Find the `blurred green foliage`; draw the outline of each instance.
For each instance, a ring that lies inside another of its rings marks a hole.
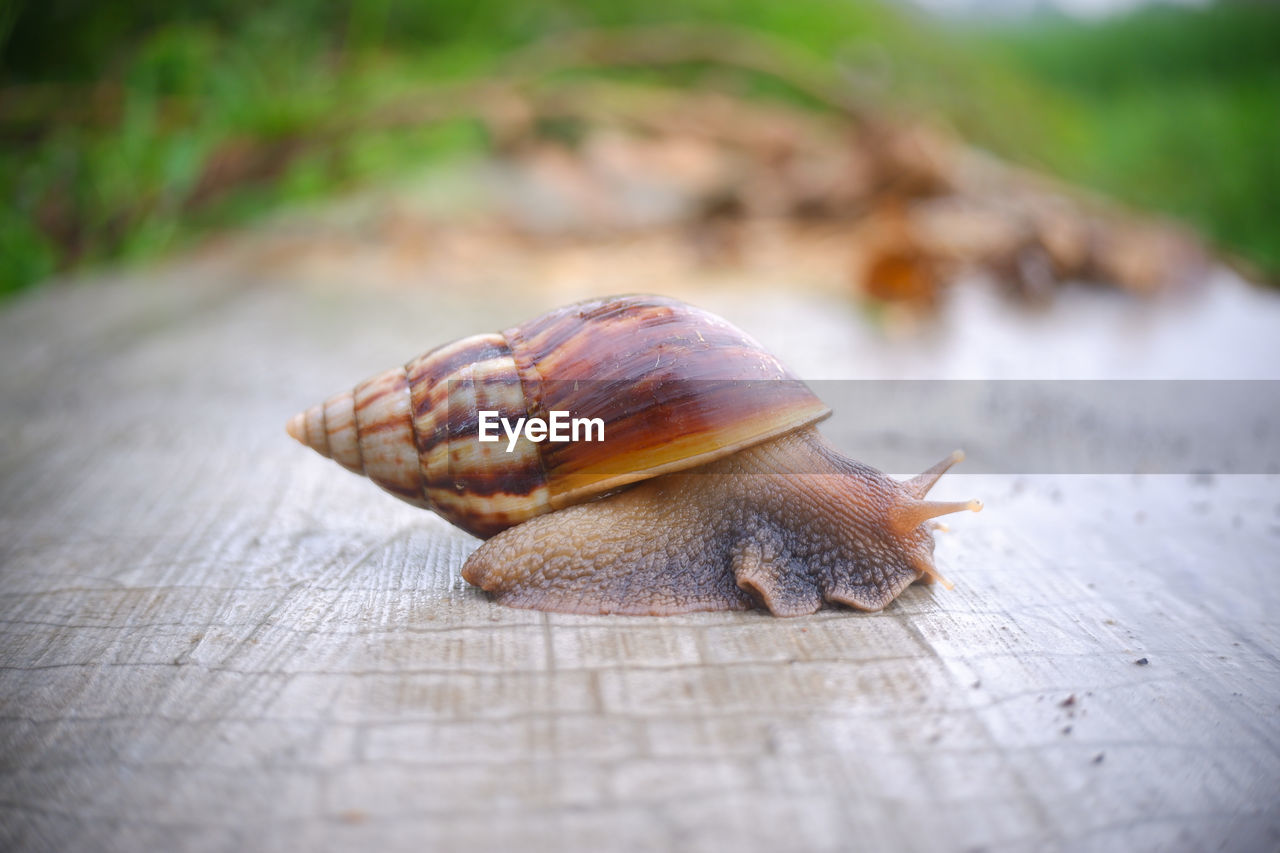
[[[1055,171],[1145,208],[1166,212],[1191,223],[1224,248],[1245,257],[1273,280],[1280,278],[1280,6],[1267,3],[1226,3],[1204,9],[1153,6],[1103,24],[1086,24],[1065,19],[980,34],[975,42],[998,47],[998,56],[1054,93],[1055,110],[1073,126],[1037,154]]]
[[[251,3],[246,0],[137,0],[127,4],[82,0],[10,0],[0,11],[0,189],[10,202],[0,211],[0,293],[16,291],[61,270],[105,259],[148,257],[211,225],[241,222],[280,205],[316,198],[486,146],[484,126],[462,113],[414,123],[365,122],[377,109],[456,82],[497,76],[520,47],[584,29],[694,22],[760,32],[803,49],[834,71],[838,65],[864,96],[946,116],[973,141],[1148,207],[1180,215],[1275,275],[1280,274],[1276,202],[1280,189],[1280,78],[1273,45],[1280,44],[1280,12],[1264,6],[1219,6],[1204,10],[1153,9],[1093,26],[1058,19],[1026,27],[948,32],[932,21],[875,3],[844,0],[630,0],[626,2],[482,0]],[[686,85],[723,84],[723,69],[677,68],[578,71]],[[739,74],[735,84],[743,95],[800,98],[764,75]]]

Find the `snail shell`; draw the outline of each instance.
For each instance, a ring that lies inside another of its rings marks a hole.
[[[287,429],[296,439],[414,505],[431,509],[471,534],[486,538],[532,517],[584,501],[633,482],[707,463],[826,417],[831,411],[775,358],[743,332],[715,315],[677,301],[658,297],[634,296],[571,305],[497,334],[479,334],[437,348],[371,378],[292,418]],[[552,410],[604,421],[604,442],[533,442],[522,436],[508,453],[506,440],[488,444],[477,441],[479,411],[496,411],[513,423],[520,417],[546,417]]]
[[[651,296],[627,296],[570,305],[498,334],[476,335],[439,347],[295,415],[286,426],[291,436],[410,503],[433,510],[471,534],[491,539],[468,559],[463,576],[513,606],[577,612],[667,613],[764,605],[780,616],[812,612],[826,601],[879,610],[914,580],[934,578],[930,517],[980,504],[923,502],[924,493],[960,455],[955,454],[915,479],[901,483],[843,457],[822,440],[813,425],[831,412],[810,390],[748,335],[715,315],[674,300]],[[560,411],[602,420],[604,441],[534,442],[523,435],[512,443],[478,441],[481,411],[493,411],[510,422]]]

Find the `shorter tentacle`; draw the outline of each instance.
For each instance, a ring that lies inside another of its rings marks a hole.
[[[940,478],[952,467],[965,459],[965,454],[963,450],[958,449],[925,471],[902,483],[903,488],[918,499],[923,499]]]

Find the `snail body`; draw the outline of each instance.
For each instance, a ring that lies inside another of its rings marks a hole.
[[[566,612],[658,614],[764,606],[776,615],[811,614],[828,601],[870,611],[883,608],[911,582],[939,578],[932,561],[932,517],[981,505],[924,501],[928,489],[961,456],[957,453],[910,481],[897,481],[842,455],[823,440],[814,425],[831,411],[773,356],[738,328],[701,309],[661,297],[633,296],[578,303],[496,334],[474,336],[436,348],[293,417],[289,434],[410,503],[430,509],[485,541],[464,563],[463,578],[510,606]],[[546,418],[557,411],[602,423],[603,442],[537,442],[524,435],[497,442],[479,441],[481,418]]]

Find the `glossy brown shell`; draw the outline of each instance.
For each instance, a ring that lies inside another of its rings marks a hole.
[[[485,538],[534,516],[579,503],[637,481],[707,463],[820,420],[831,412],[808,388],[749,336],[719,317],[678,301],[654,296],[628,296],[580,303],[556,310],[498,334],[477,335],[441,346],[294,417],[289,426],[291,435],[412,504],[429,507],[466,531]],[[602,418],[604,442],[535,443],[521,437],[509,453],[505,435],[499,442],[478,442],[478,411],[493,410],[511,421],[565,410],[574,418]]]

